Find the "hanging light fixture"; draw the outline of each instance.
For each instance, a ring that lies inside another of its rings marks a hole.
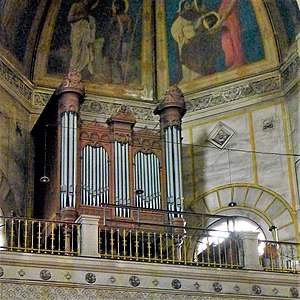
[[[231,172],[230,159],[230,155],[229,151],[230,151],[228,148],[228,163],[229,177],[229,181],[231,185]],[[231,201],[228,203],[228,207],[233,207],[237,206],[237,203],[233,201],[232,197],[231,196]]]
[[[49,177],[47,176],[46,175],[47,156],[47,124],[45,127],[44,144],[44,170],[43,175],[40,179],[40,182],[43,183],[49,183],[50,181]]]

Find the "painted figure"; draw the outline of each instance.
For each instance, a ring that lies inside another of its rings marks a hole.
[[[171,27],[171,32],[173,39],[177,42],[178,48],[179,63],[181,64],[182,70],[182,81],[188,81],[198,77],[199,74],[193,71],[186,66],[182,61],[182,52],[183,46],[190,42],[188,41],[195,36],[194,22],[197,16],[193,14],[190,8],[190,4],[185,0],[179,2],[179,7],[177,12],[173,23]]]
[[[222,29],[221,42],[225,57],[225,65],[228,69],[242,65],[246,62],[245,61],[241,38],[242,31],[241,24],[238,14],[238,0],[223,0],[219,8],[218,13],[220,15],[220,19],[219,23]],[[217,28],[218,26],[214,27]]]
[[[243,49],[242,36],[242,26],[239,17],[239,0],[222,0],[217,12],[208,10],[203,0],[195,0],[191,3],[187,0],[180,0],[178,9],[171,27],[171,34],[173,38],[177,43],[178,49],[179,63],[181,67],[181,73],[179,82],[183,82],[190,81],[198,77],[215,73],[217,70],[217,60],[224,56],[224,69],[233,68],[244,64],[246,60]]]
[[[102,50],[103,60],[107,74],[106,79],[107,83],[114,83],[119,84],[124,83],[124,76],[122,68],[122,61],[128,50],[129,38],[129,34],[131,30],[131,19],[127,13],[128,9],[128,1],[122,0],[114,0],[112,4],[112,12],[111,17],[104,39],[103,46]]]
[[[181,82],[190,81],[202,75],[206,75],[215,72],[215,61],[218,54],[217,37],[217,32],[211,30],[217,21],[218,21],[217,14],[208,12],[207,11],[201,0],[196,2],[198,3],[191,6],[187,0],[181,0],[179,3],[179,8],[175,17],[175,19],[171,27],[171,33],[174,40],[178,43],[179,56],[182,67],[182,78]]]
[[[70,39],[72,50],[72,54],[70,62],[70,69],[74,69],[80,72],[87,69],[90,74],[94,74],[92,63],[94,59],[94,49],[95,35],[96,27],[95,18],[88,13],[92,10],[97,7],[99,0],[81,0],[74,3],[71,7],[68,16],[68,21],[71,25],[71,34]]]

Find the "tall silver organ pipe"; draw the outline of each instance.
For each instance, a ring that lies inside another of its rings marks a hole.
[[[121,143],[115,140],[114,151],[114,162],[115,184],[115,193],[116,205],[125,206],[130,205],[129,182],[129,143]],[[129,217],[129,210],[125,208],[116,208],[116,215],[122,217]]]
[[[159,161],[156,155],[152,153],[148,154],[139,152],[135,155],[134,162],[134,190],[136,191],[135,196],[135,205],[138,207],[156,209],[161,209],[161,199],[160,180],[159,165]]]
[[[82,150],[81,173],[81,201],[82,205],[93,206],[101,206],[101,204],[109,203],[108,190],[109,192],[108,173],[108,155],[106,151],[103,147],[93,147],[87,144]]]
[[[61,142],[61,189],[60,196],[61,208],[71,207],[75,207],[76,203],[76,177],[77,155],[77,114],[72,112],[66,112],[62,115]]]
[[[165,128],[165,135],[166,157],[166,167],[167,195],[167,199],[168,209],[181,212],[183,208],[183,189],[182,182],[181,147],[181,131],[175,126]]]

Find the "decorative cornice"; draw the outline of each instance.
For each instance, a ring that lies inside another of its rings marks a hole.
[[[27,85],[21,78],[17,73],[12,70],[1,60],[0,61],[0,76],[9,86],[13,88],[23,97],[27,100],[27,102],[31,104],[33,91],[32,93],[32,88]]]
[[[251,82],[246,84],[230,87],[217,92],[211,93],[197,98],[191,99],[186,101],[186,105],[189,113],[206,109],[218,106],[227,103],[240,100],[245,98],[254,96],[259,95],[273,91],[279,90],[281,86],[280,77],[281,76],[277,75],[263,80]]]
[[[299,75],[300,71],[300,58],[298,55],[282,72],[282,78],[283,86],[287,86],[291,81]]]

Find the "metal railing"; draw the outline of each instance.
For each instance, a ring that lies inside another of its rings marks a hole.
[[[294,273],[300,272],[300,244],[298,243],[285,242],[263,241],[259,241],[259,244],[264,246],[264,251],[260,258],[260,263],[264,270],[269,271],[289,272]]]
[[[67,255],[80,255],[80,224],[61,222],[50,221],[30,219],[9,217],[0,217],[0,250],[5,250],[22,252],[50,254]]]
[[[235,233],[228,234],[224,239],[224,233],[218,232],[211,230],[198,230],[196,235],[186,233],[186,231],[192,231],[196,229],[186,227],[182,228],[169,226],[161,226],[161,229],[157,229],[158,224],[152,224],[157,230],[147,230],[127,228],[119,228],[99,227],[99,239],[98,248],[101,258],[159,263],[179,264],[201,266],[224,268],[242,268],[243,264],[242,249],[242,242]],[[147,226],[152,225],[147,222]],[[140,226],[145,224],[138,223]],[[199,240],[199,233],[201,237]]]

